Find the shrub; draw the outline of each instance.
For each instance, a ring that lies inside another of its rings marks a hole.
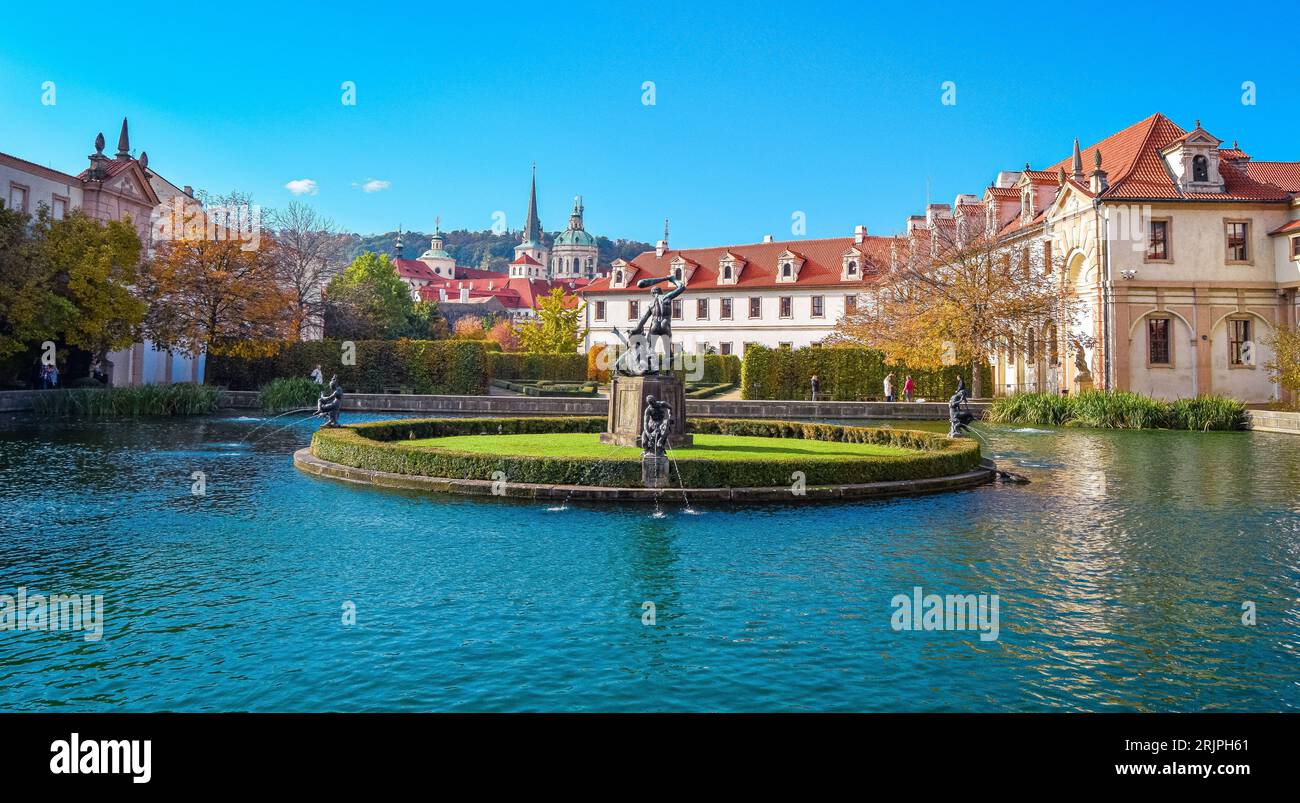
[[[355,364],[345,365],[341,362],[344,352],[341,341],[323,340],[279,344],[268,356],[243,356],[222,352],[209,355],[207,364],[208,382],[240,390],[257,389],[277,378],[308,376],[316,364],[322,365],[326,379],[336,373],[346,392],[375,393],[394,386],[409,387],[413,392],[425,394],[480,395],[486,392],[488,377],[487,353],[481,342],[448,340],[435,341],[402,339],[393,341],[355,341]]]
[[[317,431],[312,440],[312,453],[323,460],[376,471],[447,478],[490,480],[494,472],[503,471],[510,482],[641,487],[641,462],[635,458],[564,458],[490,455],[426,447],[406,447],[401,441],[459,435],[571,432],[596,433],[605,430],[605,417],[572,416],[560,418],[476,418],[399,420]],[[804,472],[808,486],[838,485],[947,476],[973,470],[980,461],[979,445],[974,440],[951,440],[935,433],[764,420],[692,419],[690,429],[695,433],[810,439],[885,445],[914,450],[915,454],[813,461],[791,457],[745,461],[674,460],[674,471],[686,487],[788,487],[794,471]]]
[[[1234,430],[1245,428],[1246,410],[1244,403],[1227,398],[1208,396],[1172,401],[1160,400],[1127,391],[1090,391],[1073,397],[1047,393],[1026,393],[995,399],[988,409],[987,419],[995,423],[1034,425],[1079,426],[1101,428],[1147,429]]]
[[[179,383],[170,385],[146,385],[130,387],[51,391],[39,394],[34,399],[33,405],[36,412],[46,415],[85,416],[165,416],[210,414],[216,410],[220,391],[213,386]]]
[[[610,382],[610,371],[608,365],[602,366],[604,360],[609,359],[605,354],[607,346],[601,343],[597,343],[590,348],[587,354],[587,369],[586,376],[588,380],[605,383]]]
[[[263,410],[271,412],[279,412],[314,405],[322,391],[322,386],[309,378],[294,377],[290,378],[276,378],[261,388],[259,395],[259,402]]]
[[[825,400],[857,400],[883,397],[883,379],[888,372],[894,372],[896,390],[901,395],[904,378],[910,374],[915,382],[915,396],[923,398],[946,399],[955,391],[958,376],[965,376],[968,388],[972,381],[965,366],[955,366],[925,371],[909,369],[905,366],[886,364],[882,353],[871,349],[844,347],[810,347],[795,349],[752,346],[746,348],[740,378],[742,399],[811,399],[810,377],[818,375],[820,388],[819,397]],[[992,367],[982,366],[984,388],[992,387]]]

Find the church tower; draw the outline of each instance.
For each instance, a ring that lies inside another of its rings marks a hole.
[[[520,244],[514,247],[516,257],[510,266],[510,277],[515,278],[546,279],[546,267],[549,263],[549,253],[544,243],[544,235],[537,211],[536,188],[536,170],[534,162],[530,197],[528,210]]]
[[[440,230],[440,218],[435,218],[435,231],[431,239],[431,247],[420,256],[419,260],[429,266],[437,276],[449,279],[455,278],[455,259],[445,250],[443,237]]]
[[[551,279],[594,279],[598,258],[598,246],[595,238],[585,230],[583,221],[584,209],[581,196],[576,196],[569,220],[568,228],[557,236],[551,251],[550,274]]]

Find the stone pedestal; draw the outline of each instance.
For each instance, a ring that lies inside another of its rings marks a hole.
[[[652,374],[644,376],[629,377],[614,375],[611,383],[607,431],[600,436],[600,442],[623,446],[636,446],[642,429],[645,407],[645,399],[649,396],[668,403],[673,410],[673,424],[669,439],[669,448],[679,448],[692,445],[693,439],[685,430],[686,423],[684,386],[682,380],[674,374]]]
[[[669,461],[667,456],[642,455],[642,478],[643,486],[647,488],[662,488],[669,487],[671,483]]]

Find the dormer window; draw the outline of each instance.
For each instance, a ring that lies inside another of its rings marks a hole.
[[[846,270],[847,275],[852,276],[858,276],[858,266],[857,261],[851,260],[847,263]]]
[[[793,278],[793,274],[792,267],[791,263],[787,262],[782,263],[782,278],[788,279]]]
[[[614,284],[621,286],[624,284],[624,275],[622,271],[616,271],[614,274]]]
[[[717,283],[721,285],[732,285],[736,284],[746,264],[744,260],[731,252],[722,254],[719,263]]]
[[[673,275],[676,279],[680,281],[683,277],[683,269],[679,267],[674,269]]]
[[[801,254],[787,250],[778,257],[777,266],[777,281],[781,283],[792,283],[797,282],[799,273],[805,261]]]
[[[1208,158],[1204,155],[1196,155],[1193,159],[1193,181],[1198,182],[1209,182]]]
[[[730,263],[723,266],[722,277],[725,280],[733,280],[733,267]]]

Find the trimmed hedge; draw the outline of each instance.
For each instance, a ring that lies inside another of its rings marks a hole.
[[[490,379],[517,380],[562,380],[580,382],[587,381],[587,356],[582,354],[545,354],[522,352],[488,353],[488,370]]]
[[[491,480],[493,472],[503,471],[508,482],[641,488],[641,467],[638,458],[562,458],[488,455],[429,447],[407,447],[402,441],[462,435],[557,433],[600,433],[607,427],[605,417],[420,419],[389,421],[316,431],[312,441],[312,453],[320,459],[364,469],[402,474],[461,479]],[[669,452],[681,482],[687,487],[780,487],[791,485],[793,472],[802,472],[809,486],[838,485],[950,476],[973,470],[980,462],[979,444],[972,440],[951,440],[937,433],[762,420],[694,419],[688,421],[690,431],[697,433],[867,443],[914,450],[916,454],[823,460],[792,457],[746,461],[714,461],[692,455],[690,449]]]
[[[882,353],[871,349],[843,347],[768,348],[761,346],[746,347],[742,368],[741,397],[747,400],[763,399],[794,400],[811,398],[810,378],[815,374],[819,377],[819,399],[845,401],[883,398],[883,378],[889,371],[894,373],[896,394],[901,399],[905,377],[910,374],[915,382],[915,397],[944,401],[955,392],[958,375],[966,378],[968,387],[972,385],[968,366],[951,366],[938,370],[920,371],[886,363]],[[992,388],[992,368],[986,365],[981,368],[983,388]]]
[[[597,395],[597,383],[593,382],[573,383],[548,380],[524,381],[515,381],[494,379],[490,382],[494,386],[533,397],[584,397],[591,398]]]
[[[321,364],[326,379],[336,373],[345,391],[355,393],[377,393],[396,386],[423,394],[482,395],[488,391],[488,351],[477,341],[436,340],[404,340],[392,341],[355,341],[355,365],[342,365],[343,341],[327,340],[273,344],[273,356],[256,358],[213,353],[207,357],[207,382],[237,390],[256,390],[278,378],[307,377],[316,364]]]

